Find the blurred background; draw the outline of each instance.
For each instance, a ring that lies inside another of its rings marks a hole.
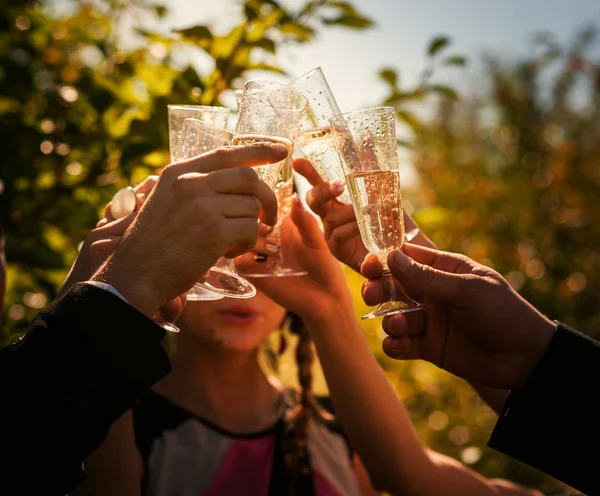
[[[600,339],[600,6],[592,0],[505,2],[452,1],[328,0],[209,0],[50,1],[30,2],[0,0],[0,143],[0,217],[6,236],[7,286],[2,317],[2,344],[6,344],[25,331],[30,320],[54,298],[82,241],[116,191],[160,170],[168,161],[167,103],[235,106],[234,91],[250,78],[266,78],[285,81],[321,65],[343,111],[381,104],[396,107],[405,207],[441,249],[461,252],[500,271],[521,294],[548,315]],[[380,321],[362,322],[374,352],[409,409],[423,440],[432,448],[455,457],[487,476],[508,478],[553,494],[565,494],[565,486],[485,447],[496,417],[466,384],[422,362],[400,363],[384,359],[380,347]],[[279,362],[280,375],[293,384],[295,375],[291,350]],[[366,311],[358,294],[363,279],[348,271],[348,279],[354,290],[357,315]]]

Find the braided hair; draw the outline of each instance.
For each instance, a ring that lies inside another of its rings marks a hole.
[[[300,388],[297,392],[297,400],[293,409],[286,415],[282,447],[287,473],[287,496],[294,496],[300,487],[312,486],[311,468],[307,442],[308,423],[311,419],[324,423],[333,421],[333,417],[322,408],[313,396],[312,385],[313,379],[312,368],[315,356],[311,338],[301,319],[295,314],[288,312],[288,329],[294,334],[298,335],[298,340],[295,352]]]

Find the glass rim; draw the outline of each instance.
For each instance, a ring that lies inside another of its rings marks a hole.
[[[344,119],[350,117],[354,115],[359,115],[369,113],[382,113],[391,111],[395,117],[395,108],[390,106],[381,106],[379,107],[371,107],[342,113],[337,115],[330,118],[329,121],[331,123],[335,120],[339,120]]]
[[[210,109],[219,110],[225,110],[229,111],[230,109],[228,107],[222,106],[200,105],[182,104],[168,104],[166,108],[175,110],[178,109],[195,109],[212,110]]]
[[[322,74],[324,77],[323,71],[321,66],[320,65],[295,78],[287,84],[293,85],[292,84],[294,83],[307,78],[312,74],[318,72]]]
[[[301,92],[292,87],[288,84],[266,79],[252,79],[245,82],[241,95],[247,94],[248,93],[246,89],[250,83],[261,82],[267,83],[275,87],[271,89],[267,88],[259,88],[251,89],[249,93],[251,94],[262,93],[268,93],[272,91],[285,90],[291,91],[295,98],[302,102],[302,108],[296,109],[285,109],[291,112],[303,112],[309,107],[309,101]]]

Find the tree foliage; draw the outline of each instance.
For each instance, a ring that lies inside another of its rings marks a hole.
[[[40,4],[9,3],[0,14],[0,120],[4,157],[1,174],[0,216],[7,232],[7,257],[9,264],[5,342],[25,330],[29,321],[56,293],[76,255],[79,242],[97,221],[102,209],[118,188],[137,182],[166,164],[168,157],[167,103],[219,104],[223,92],[243,83],[247,72],[284,73],[277,61],[277,48],[284,44],[309,42],[326,24],[361,30],[372,22],[347,2],[329,0],[305,1],[294,11],[273,0],[248,0],[243,3],[244,18],[223,36],[214,34],[210,26],[195,25],[167,34],[151,31],[143,23],[123,25],[119,19],[163,18],[167,6],[140,2],[105,1],[72,3],[68,15],[57,16]],[[188,62],[182,68],[176,57],[186,50],[206,54],[215,62],[204,73]]]

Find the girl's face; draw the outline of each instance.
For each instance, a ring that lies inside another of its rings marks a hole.
[[[250,351],[259,347],[271,332],[279,328],[287,311],[269,298],[259,290],[254,298],[246,299],[235,299],[225,298],[221,300],[200,302],[188,302],[182,314],[177,322],[183,333],[191,333],[208,345],[217,345],[233,351]]]

